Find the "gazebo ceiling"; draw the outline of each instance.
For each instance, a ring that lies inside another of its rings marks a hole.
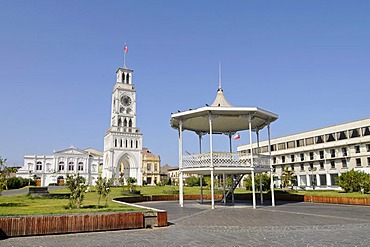
[[[256,107],[243,107],[221,106],[207,106],[200,108],[172,114],[171,117],[171,127],[178,129],[181,119],[183,130],[188,130],[198,132],[209,133],[210,129],[209,122],[209,116],[212,116],[212,133],[220,133],[235,132],[249,129],[249,115],[252,118],[251,125],[253,132],[257,129],[262,129],[270,123],[278,119],[278,115]]]

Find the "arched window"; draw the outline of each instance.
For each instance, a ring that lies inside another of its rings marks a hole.
[[[132,127],[132,120],[130,118],[129,123],[129,127]]]
[[[117,139],[115,139],[115,147],[117,147]]]
[[[125,76],[123,72],[122,72],[121,76],[122,78],[122,82],[125,83]]]
[[[136,140],[136,148],[138,148],[138,140]]]
[[[62,160],[60,163],[59,161],[58,171],[64,171],[65,168],[64,163]]]
[[[39,160],[36,164],[36,170],[42,170],[42,162],[40,161]]]
[[[84,170],[84,166],[83,162],[79,162],[78,165],[78,171],[83,171]]]
[[[126,138],[125,142],[125,146],[127,149],[128,145],[128,140]]]
[[[133,140],[131,140],[131,148],[133,148]]]
[[[74,171],[74,161],[73,163],[72,161],[68,163],[68,170],[70,171]]]
[[[118,120],[118,126],[121,126],[122,125],[122,121],[120,117]]]
[[[124,119],[124,127],[127,127],[127,121],[128,120]]]
[[[123,147],[123,141],[124,140],[120,139],[120,147]]]

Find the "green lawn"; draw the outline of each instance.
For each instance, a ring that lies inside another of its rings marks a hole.
[[[112,188],[109,198],[107,207],[105,207],[105,200],[103,199],[100,203],[100,208],[97,207],[98,201],[97,193],[93,191],[85,193],[85,198],[82,204],[84,206],[80,209],[68,209],[69,199],[34,198],[24,195],[0,196],[0,216],[21,215],[54,214],[86,213],[97,212],[135,211],[143,210],[135,207],[132,207],[110,201],[111,199],[122,196],[123,188]],[[370,194],[352,193],[345,193],[337,191],[290,191],[276,190],[275,193],[293,194],[319,196],[342,197],[362,197],[370,198]],[[178,194],[178,186],[145,186],[135,188],[140,191],[141,195],[155,195]],[[184,187],[184,194],[189,195],[195,195],[200,193],[200,187]],[[51,192],[53,194],[66,193],[69,189],[63,189],[59,190],[55,190]],[[252,193],[244,189],[237,188],[235,193]],[[211,194],[209,188],[203,186],[203,195]],[[222,188],[217,188],[214,194],[222,194]],[[125,192],[129,189],[125,188]]]

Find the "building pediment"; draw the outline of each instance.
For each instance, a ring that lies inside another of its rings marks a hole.
[[[81,150],[72,146],[71,148],[70,146],[70,148],[59,151],[54,152],[55,155],[88,155],[88,152]]]

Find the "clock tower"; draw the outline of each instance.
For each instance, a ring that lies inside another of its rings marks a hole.
[[[110,125],[104,138],[104,146],[103,167],[102,176],[108,178],[114,178],[114,183],[116,184],[121,175],[124,177],[125,183],[129,177],[133,177],[137,179],[137,184],[142,186],[142,169],[141,165],[142,161],[142,156],[141,152],[142,148],[142,140],[143,136],[140,132],[136,125],[136,92],[133,83],[133,70],[129,69],[124,66],[116,71],[116,82],[112,93],[111,114]]]

